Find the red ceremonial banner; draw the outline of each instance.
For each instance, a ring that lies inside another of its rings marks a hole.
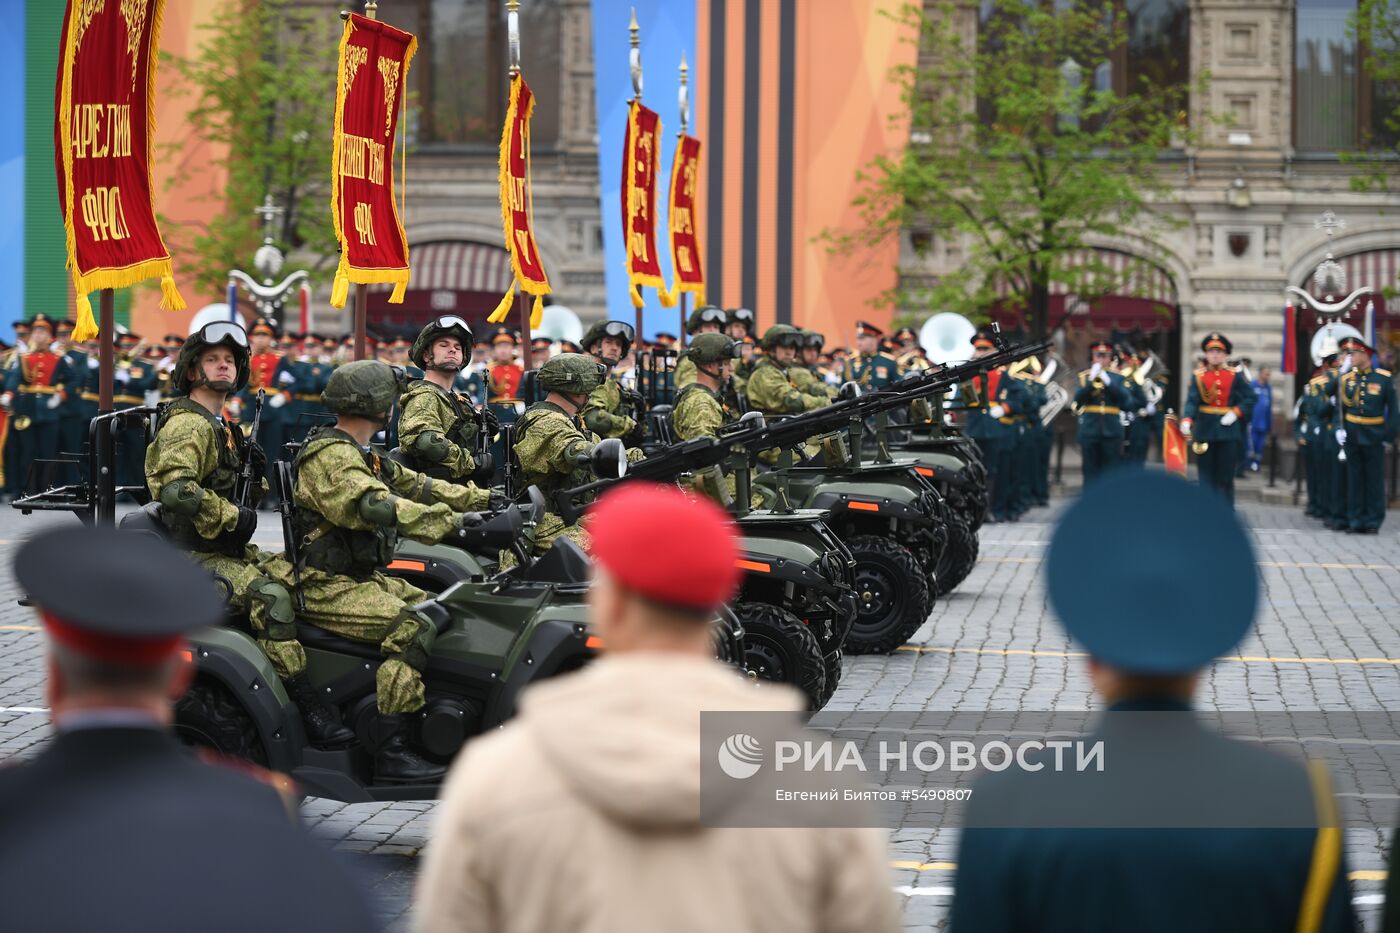
[[[668,212],[674,280],[672,294],[677,296],[681,292],[691,292],[697,295],[697,303],[704,303],[704,279],[696,217],[698,209],[698,186],[701,145],[698,139],[683,134],[679,140],[674,159]]]
[[[533,215],[530,173],[530,121],[534,107],[533,94],[521,75],[512,77],[508,111],[503,128],[499,158],[500,198],[505,243],[511,259],[515,281],[525,293],[535,297],[531,318],[531,328],[538,328],[543,320],[543,296],[551,291],[533,232]],[[490,323],[500,323],[506,319],[514,299],[514,284],[488,318]]]
[[[1167,415],[1164,420],[1162,446],[1164,463],[1166,470],[1184,478],[1187,474],[1187,461],[1186,442],[1180,430],[1177,415]]]
[[[123,288],[159,276],[163,295],[162,307],[175,311],[186,308],[174,282],[171,256],[160,235],[155,215],[151,169],[154,159],[154,99],[156,84],[156,59],[165,0],[69,0],[62,30],[56,92],[55,151],[59,199],[66,231],[68,262],[78,300],[74,341],[90,339],[98,333],[87,294],[93,290]]]
[[[660,121],[658,115],[634,100],[630,105],[623,155],[622,201],[623,229],[627,250],[631,301],[637,309],[644,306],[639,287],[646,285],[656,287],[663,307],[673,307],[677,300],[667,292],[657,255],[655,215],[657,173],[660,156]]]
[[[331,305],[344,308],[350,284],[391,283],[395,285],[389,303],[402,303],[410,276],[408,244],[394,195],[393,160],[397,127],[406,96],[408,70],[417,47],[417,38],[382,22],[351,13],[347,19],[341,42],[334,122],[332,208],[334,228],[341,245],[341,257],[332,289]]]

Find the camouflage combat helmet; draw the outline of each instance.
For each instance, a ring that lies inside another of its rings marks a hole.
[[[217,391],[236,392],[248,383],[250,372],[250,355],[248,337],[242,326],[232,322],[220,321],[205,325],[188,338],[181,347],[172,374],[172,381],[176,392],[187,394],[192,386],[186,383],[186,374],[190,372],[203,352],[215,346],[225,346],[231,350],[235,358],[236,374],[234,382],[228,386],[209,383],[200,372],[196,372],[196,385],[208,385]]]
[[[322,404],[334,414],[372,418],[387,413],[397,401],[402,389],[403,378],[401,370],[377,360],[361,360],[345,364],[335,369],[320,397]]]
[[[823,334],[809,329],[801,329],[800,334],[802,338],[802,346],[806,348],[811,348],[819,350],[823,349],[825,344],[825,338]]]
[[[569,394],[586,395],[601,385],[606,377],[607,368],[587,354],[563,353],[551,358],[538,369],[537,381],[539,386],[546,391],[560,392]]]
[[[728,315],[723,309],[713,305],[703,305],[692,310],[686,322],[685,327],[687,335],[696,335],[703,324],[710,323],[718,325],[722,331],[728,320]]]
[[[455,315],[445,315],[434,319],[424,326],[415,340],[409,352],[409,360],[417,367],[427,369],[425,361],[427,352],[436,340],[444,336],[453,336],[459,340],[463,349],[464,360],[470,355],[473,339],[473,333],[465,320]]]
[[[613,337],[622,342],[622,356],[626,356],[635,338],[635,331],[631,325],[621,321],[605,320],[594,323],[585,333],[581,342],[585,350],[589,352],[605,337]]]
[[[686,357],[698,364],[716,363],[734,359],[740,354],[737,342],[724,334],[707,333],[695,336],[686,351]]]
[[[786,324],[776,324],[769,327],[762,337],[761,346],[764,350],[771,350],[778,346],[788,346],[800,349],[804,341],[803,335],[797,328]]]

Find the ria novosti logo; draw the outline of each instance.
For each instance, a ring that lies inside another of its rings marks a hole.
[[[759,771],[763,761],[763,751],[760,742],[751,735],[744,733],[737,733],[729,736],[720,746],[717,756],[722,771],[729,777],[740,780],[750,778]]]

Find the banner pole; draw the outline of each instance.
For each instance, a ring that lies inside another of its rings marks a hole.
[[[681,144],[688,131],[689,104],[688,95],[688,76],[689,68],[683,49],[679,69],[678,102],[680,128],[677,137],[677,147],[673,160],[679,159],[681,154]],[[680,346],[683,351],[687,345],[687,333],[686,329],[688,310],[688,292],[680,291],[678,304],[679,308],[680,325],[678,333]],[[677,284],[677,289],[680,290],[678,270],[672,269],[673,279]],[[668,226],[672,225],[673,219],[669,217],[670,204],[668,206]],[[672,253],[674,261],[674,242],[672,238]],[[667,236],[674,237],[674,233],[669,231]]]
[[[353,313],[353,359],[357,361],[367,359],[367,301],[368,289],[365,283],[355,285]],[[377,19],[377,11],[378,3],[374,0],[364,0],[364,16],[372,20]]]
[[[530,345],[532,340],[531,323],[531,310],[530,303],[523,288],[517,287],[517,302],[520,319],[520,324],[522,348],[522,371],[528,371],[533,369],[533,351]]]
[[[113,407],[115,352],[114,289],[100,289],[99,296],[99,409],[102,414],[111,412]]]

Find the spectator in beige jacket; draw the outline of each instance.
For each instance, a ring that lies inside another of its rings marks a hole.
[[[788,688],[755,689],[714,658],[708,622],[737,585],[735,528],[719,508],[670,488],[635,483],[615,490],[598,504],[589,520],[596,574],[589,600],[591,626],[607,647],[605,655],[584,670],[539,684],[525,695],[519,716],[497,734],[474,741],[451,769],[420,884],[417,923],[423,933],[497,931],[786,933],[804,931],[877,933],[898,928],[884,831],[848,828],[717,828],[701,825],[700,711],[799,710],[803,700]]]

